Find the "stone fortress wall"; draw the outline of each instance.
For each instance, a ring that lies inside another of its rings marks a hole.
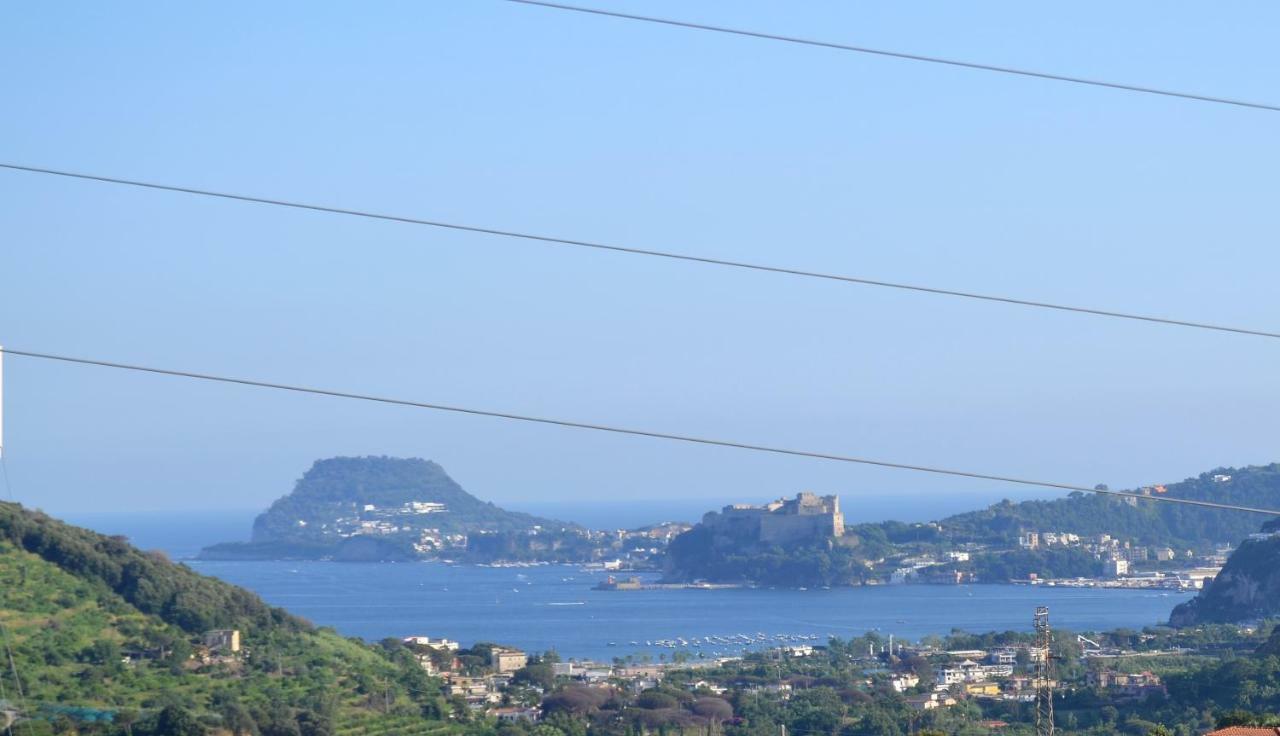
[[[762,544],[786,546],[799,543],[820,541],[844,535],[844,522],[837,495],[820,496],[809,492],[801,492],[793,499],[782,499],[763,505],[736,504],[724,507],[720,512],[710,512],[703,517],[702,523],[719,534],[741,540],[751,540]]]

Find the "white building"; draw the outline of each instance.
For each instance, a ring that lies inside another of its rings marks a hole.
[[[911,688],[916,687],[919,683],[919,677],[911,673],[905,673],[895,677],[889,681],[891,686],[897,693],[902,693]]]
[[[410,636],[403,639],[405,643],[428,647],[434,649],[449,651],[457,651],[460,647],[458,642],[442,638],[436,639],[425,636]]]
[[[556,662],[552,664],[553,674],[557,676],[573,677],[581,673],[581,668],[575,662]]]
[[[1012,648],[1006,648],[991,652],[988,659],[991,664],[1002,665],[1012,665],[1016,664],[1017,658],[1017,650]]]
[[[503,707],[492,710],[492,714],[500,721],[505,722],[537,722],[541,716],[539,709],[526,707]]]

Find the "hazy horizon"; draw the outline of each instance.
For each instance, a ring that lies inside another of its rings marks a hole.
[[[137,546],[147,549],[161,549],[178,558],[192,558],[202,547],[223,542],[249,541],[253,519],[266,509],[262,508],[225,509],[94,510],[42,509],[72,523],[106,534],[127,536]],[[729,503],[764,503],[771,498],[608,500],[568,500],[498,504],[510,511],[521,511],[597,529],[635,528],[666,521],[698,522],[705,512],[718,510]],[[911,523],[937,520],[954,513],[975,510],[1001,499],[985,495],[951,496],[940,499],[930,497],[928,504],[919,503],[923,497],[900,494],[887,494],[871,497],[841,497],[847,524],[893,520]],[[1043,494],[1032,493],[1026,497],[1053,497],[1064,495],[1047,492]]]
[[[780,497],[791,497],[793,492],[764,497],[666,498],[609,501],[578,499],[517,500],[502,502],[483,498],[511,511],[519,511],[596,528],[629,528],[667,521],[697,521],[705,512],[715,511],[734,503],[766,503]],[[1066,491],[1056,492],[1046,489],[1042,492],[1031,490],[1020,494],[976,493],[941,497],[926,493],[900,493],[851,496],[841,495],[842,507],[848,524],[890,520],[910,522],[927,521],[970,510],[975,510],[1006,499],[1015,501],[1066,497]],[[169,507],[130,509],[51,507],[29,504],[34,508],[72,520],[90,517],[108,519],[113,517],[199,515],[211,513],[227,516],[241,515],[250,517],[266,511],[269,501],[261,506],[232,508],[228,507]],[[599,523],[600,519],[625,519],[629,521],[616,523]],[[929,500],[928,506],[919,505],[921,500]]]

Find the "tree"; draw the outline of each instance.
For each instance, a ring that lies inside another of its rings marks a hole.
[[[155,725],[150,732],[155,736],[204,736],[206,730],[187,709],[174,705],[169,705],[162,709],[156,718]]]
[[[235,736],[259,736],[260,732],[256,722],[248,710],[236,700],[229,700],[221,705],[219,709],[223,727],[228,730]]]
[[[679,707],[679,701],[673,695],[657,690],[652,689],[642,692],[636,699],[635,705],[640,708],[649,710],[668,709]]]
[[[127,708],[116,711],[113,721],[113,724],[119,727],[127,734],[132,734],[132,728],[139,720],[139,714],[137,710]]]
[[[726,701],[720,697],[701,697],[694,701],[691,709],[693,713],[707,720],[708,723],[715,725],[721,724],[733,718],[733,707]]]
[[[526,666],[516,671],[512,678],[513,683],[528,685],[540,688],[544,691],[549,691],[555,686],[555,673],[550,663],[537,662]]]
[[[884,711],[878,708],[870,711],[863,720],[859,733],[869,736],[902,736],[902,730],[896,721]]]
[[[553,713],[562,712],[574,715],[585,715],[596,711],[609,697],[608,691],[599,688],[581,687],[568,687],[545,698],[543,702],[544,713]]]
[[[302,710],[296,718],[301,736],[334,736],[335,732],[331,720],[320,714],[310,710]]]

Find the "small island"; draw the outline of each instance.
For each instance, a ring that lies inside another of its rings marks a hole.
[[[203,549],[198,557],[205,560],[233,560],[320,559],[350,562],[390,562],[433,559],[475,563],[588,563],[615,560],[626,551],[634,568],[651,569],[650,554],[657,556],[667,539],[687,529],[689,525],[661,524],[625,533],[592,531],[580,525],[507,510],[469,494],[438,464],[421,458],[369,457],[337,457],[316,461],[288,494],[280,498],[254,520],[250,542],[223,542]]]

